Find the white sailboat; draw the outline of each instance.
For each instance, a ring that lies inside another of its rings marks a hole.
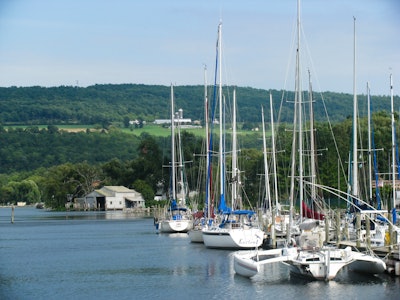
[[[187,197],[186,186],[184,180],[183,171],[184,165],[181,149],[180,131],[178,131],[178,147],[175,146],[175,126],[176,122],[179,130],[180,126],[179,115],[176,119],[174,111],[174,98],[173,85],[171,85],[171,191],[171,203],[165,209],[164,216],[155,223],[156,227],[160,233],[188,232],[193,226],[193,220],[190,211],[186,206],[186,195]],[[176,152],[178,152],[179,160],[179,171],[177,175],[177,165]],[[179,191],[176,190],[179,186]]]
[[[219,166],[219,182],[220,192],[219,215],[219,222],[215,222],[202,230],[203,234],[203,239],[205,246],[209,248],[232,249],[248,249],[260,247],[264,237],[264,233],[259,227],[256,218],[255,212],[251,210],[235,210],[234,208],[238,205],[239,199],[238,190],[240,183],[240,173],[237,166],[236,131],[236,93],[234,90],[233,97],[232,152],[232,180],[231,207],[227,207],[226,198],[225,177],[226,173],[225,164],[225,154],[223,138],[224,132],[223,120],[222,81],[222,74],[220,66],[221,62],[221,34],[222,24],[220,23],[218,27],[218,42],[217,46],[218,56],[219,86]]]

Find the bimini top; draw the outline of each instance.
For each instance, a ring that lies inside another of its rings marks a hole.
[[[171,204],[171,207],[167,210],[170,211],[187,211],[187,208],[183,207],[178,207],[176,200],[173,200]]]
[[[232,214],[237,215],[254,215],[255,213],[254,211],[250,210],[236,210],[232,212]]]
[[[231,209],[228,209],[222,212],[222,213],[227,215],[231,214],[236,215],[254,215],[255,213],[254,211],[250,210],[236,210],[232,211]]]

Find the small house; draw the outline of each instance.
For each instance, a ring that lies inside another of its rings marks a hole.
[[[128,208],[134,209],[137,208],[145,208],[145,201],[141,194],[132,189],[127,188],[123,186],[105,186],[100,189],[98,189],[88,194],[83,198],[84,202],[83,205],[85,209],[115,210],[122,210]]]

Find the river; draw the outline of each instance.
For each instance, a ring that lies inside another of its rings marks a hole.
[[[328,282],[310,281],[292,276],[284,265],[276,264],[262,274],[249,279],[236,275],[233,269],[232,251],[207,249],[201,244],[191,244],[187,234],[156,234],[152,218],[119,211],[105,212],[54,212],[27,207],[15,207],[14,223],[11,223],[11,208],[3,206],[0,210],[0,299],[191,299],[279,299],[363,299],[400,299],[400,278],[387,275],[369,276],[349,272],[345,269],[339,273],[335,280]]]

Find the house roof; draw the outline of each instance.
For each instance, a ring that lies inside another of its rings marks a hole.
[[[130,189],[123,186],[105,186],[100,189],[96,190],[99,194],[106,196],[114,196],[116,192],[117,193],[136,193],[136,191]]]
[[[139,194],[140,197],[134,198],[136,197],[124,197],[125,200],[132,202],[144,201],[143,197]]]

